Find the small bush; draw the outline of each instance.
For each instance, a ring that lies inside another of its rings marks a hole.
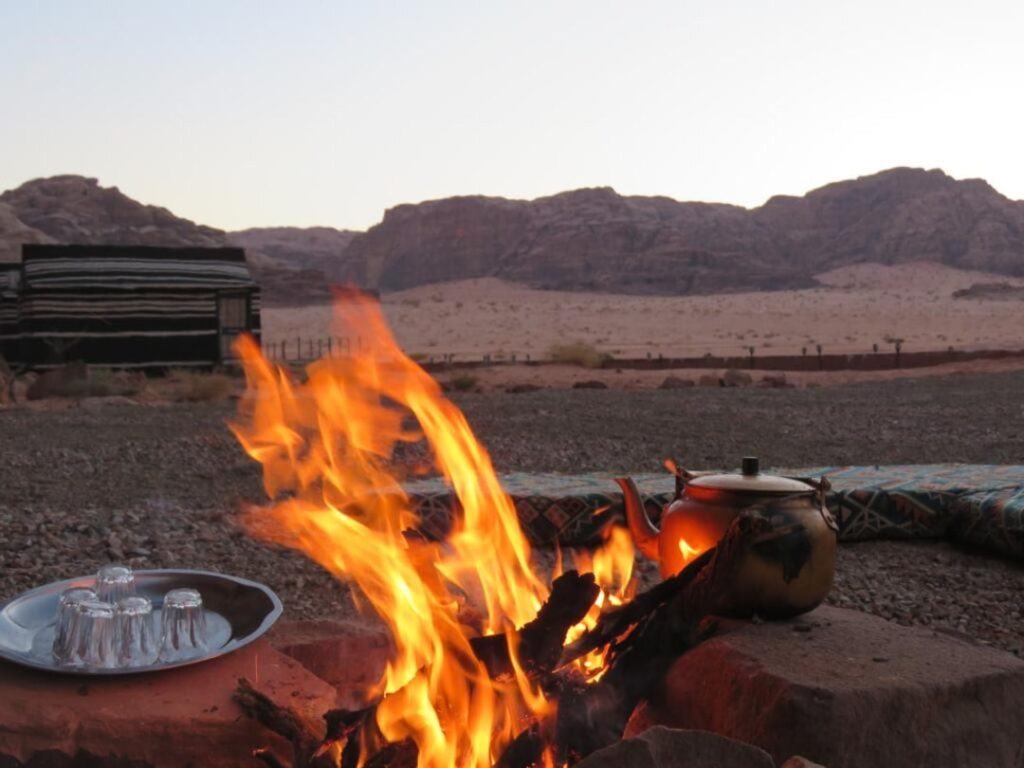
[[[474,390],[478,384],[477,378],[469,374],[462,374],[451,379],[450,385],[455,391],[462,392],[466,392]]]
[[[586,368],[599,368],[605,360],[610,359],[608,355],[602,353],[591,345],[580,342],[569,344],[552,346],[548,352],[549,359],[553,362],[580,366]]]
[[[138,372],[114,371],[104,368],[90,368],[82,362],[74,362],[62,367],[52,369],[44,373],[29,386],[28,399],[41,399],[53,397],[62,397],[78,399],[93,397],[124,396],[133,396],[138,394],[148,386],[145,374]]]

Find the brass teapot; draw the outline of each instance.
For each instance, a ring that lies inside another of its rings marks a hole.
[[[762,615],[776,617],[792,616],[813,609],[828,595],[833,582],[837,544],[837,524],[825,505],[826,481],[761,474],[757,458],[743,458],[741,474],[692,473],[669,465],[677,477],[675,498],[663,510],[660,530],[649,520],[638,489],[632,478],[616,479],[622,490],[628,526],[637,548],[647,557],[658,562],[663,579],[680,571],[688,562],[717,544],[735,518],[744,514],[757,514],[771,522],[771,530],[777,533],[769,546],[751,549],[737,571],[737,604]]]

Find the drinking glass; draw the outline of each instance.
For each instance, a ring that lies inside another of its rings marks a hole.
[[[207,650],[207,636],[206,619],[200,593],[193,589],[182,588],[169,591],[164,598],[161,611],[162,638],[161,643],[160,659],[164,661],[175,661],[202,655]]]
[[[153,609],[150,599],[139,596],[131,596],[120,599],[116,606],[116,656],[118,667],[136,667],[152,665],[156,660],[159,652],[159,646],[154,632]]]
[[[133,596],[135,592],[134,576],[132,570],[126,566],[115,564],[103,566],[99,571],[96,578],[96,592],[99,600],[113,604],[126,597]]]
[[[75,623],[74,614],[77,609],[78,604],[86,600],[96,600],[97,596],[93,589],[81,587],[75,587],[64,590],[59,597],[53,645],[53,654],[56,661],[61,664],[73,663],[72,632]]]
[[[116,630],[115,607],[109,603],[98,600],[84,600],[76,604],[72,618],[70,659],[72,664],[81,664],[96,668],[113,668],[117,666],[115,640]]]

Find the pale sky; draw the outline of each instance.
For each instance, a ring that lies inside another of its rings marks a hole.
[[[68,172],[93,176],[135,198],[211,226],[326,225],[363,229],[377,222],[386,207],[461,193],[530,198],[584,186],[612,186],[620,192],[758,206],[774,193],[801,194],[818,185],[899,165],[940,167],[957,178],[981,176],[1010,198],[1024,199],[1024,1],[828,0],[577,1],[559,0],[385,2],[214,0],[0,0],[0,191],[36,177]]]

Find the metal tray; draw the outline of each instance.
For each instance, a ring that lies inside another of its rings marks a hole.
[[[58,598],[65,589],[81,586],[93,587],[94,575],[53,583],[30,590],[0,606],[0,658],[25,666],[52,672],[79,675],[119,675],[151,672],[195,664],[230,653],[250,643],[265,633],[281,615],[283,608],[280,599],[266,586],[249,580],[212,572],[189,570],[144,570],[134,572],[137,594],[150,598],[158,615],[165,594],[173,588],[193,588],[201,593],[206,611],[210,650],[204,655],[172,662],[159,662],[143,667],[107,669],[70,668],[57,665],[52,656],[52,649]]]

